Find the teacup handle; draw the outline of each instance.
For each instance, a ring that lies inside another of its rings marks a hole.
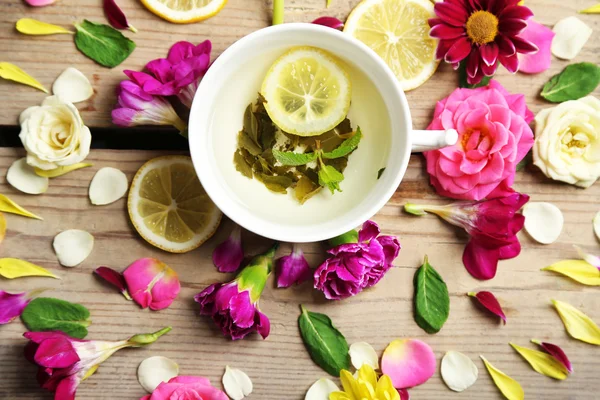
[[[421,152],[438,149],[456,144],[459,135],[455,129],[449,129],[447,130],[412,130],[410,134],[412,146],[411,152]]]

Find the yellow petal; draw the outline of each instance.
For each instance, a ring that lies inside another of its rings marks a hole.
[[[557,311],[568,333],[574,338],[590,344],[600,345],[600,328],[588,316],[569,304],[561,301],[551,300]]]
[[[551,265],[542,269],[542,271],[552,271],[566,276],[576,281],[585,285],[596,286],[600,286],[600,270],[592,265],[583,260],[564,260]]]
[[[93,166],[93,164],[89,163],[79,163],[71,165],[59,167],[55,169],[49,170],[43,170],[35,167],[35,173],[39,176],[43,177],[52,178],[58,177],[66,174],[72,171]]]
[[[47,89],[38,81],[30,75],[17,66],[13,64],[6,62],[0,62],[0,77],[4,79],[9,80],[30,86],[38,89],[46,93],[49,93]]]
[[[51,24],[36,20],[28,18],[23,18],[18,20],[16,24],[16,28],[20,33],[30,35],[41,35],[64,34],[73,34],[74,32],[68,30],[60,26]]]
[[[592,7],[579,11],[579,13],[590,14],[595,14],[600,13],[600,4],[598,4]]]
[[[0,213],[0,243],[4,240],[6,233],[7,224],[5,219],[4,214]]]
[[[354,397],[350,397],[349,395],[344,392],[334,392],[329,395],[329,400],[355,400]]]
[[[372,385],[373,388],[375,388],[377,384],[377,376],[374,370],[370,365],[366,364],[365,364],[359,369],[358,374],[358,379],[363,381],[368,382]]]
[[[496,368],[491,364],[481,355],[480,356],[484,363],[488,372],[492,378],[497,387],[508,400],[524,400],[524,392],[521,386],[518,382],[502,372]]]
[[[543,375],[559,380],[564,380],[570,374],[563,364],[558,361],[555,357],[547,353],[519,346],[512,343],[509,343],[531,366],[534,370]]]
[[[50,277],[60,279],[49,271],[41,267],[26,261],[14,258],[2,258],[0,261],[0,275],[8,279],[12,279],[17,278],[31,276],[37,276]]]
[[[377,384],[376,393],[376,398],[379,399],[400,400],[400,396],[398,392],[394,387],[390,377],[387,375],[382,375]]]
[[[358,397],[357,381],[354,377],[349,371],[345,370],[341,370],[340,376],[340,380],[342,384],[343,390],[350,398]]]
[[[0,195],[0,212],[4,212],[11,213],[31,218],[36,219],[42,220],[42,218],[28,211],[17,204],[6,196],[1,194]]]

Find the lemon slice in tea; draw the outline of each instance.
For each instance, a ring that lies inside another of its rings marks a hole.
[[[166,251],[176,253],[182,253],[190,251],[198,247],[212,236],[216,230],[221,220],[222,214],[206,193],[201,185],[193,167],[190,156],[165,156],[152,159],[143,165],[136,174],[131,185],[128,200],[128,209],[131,220],[135,228],[142,237],[151,244]]]
[[[277,59],[268,72],[262,85],[261,93],[266,100],[265,107],[273,122],[281,129],[286,132],[301,136],[312,136],[319,135],[332,129],[345,119],[349,109],[351,97],[351,84],[349,76],[341,62],[329,53],[313,47],[296,47],[287,52]]]

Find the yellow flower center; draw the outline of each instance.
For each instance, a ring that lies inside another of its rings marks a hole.
[[[482,45],[492,42],[497,37],[499,21],[495,15],[487,11],[480,10],[471,14],[466,24],[466,31],[468,36],[472,42],[477,44]]]

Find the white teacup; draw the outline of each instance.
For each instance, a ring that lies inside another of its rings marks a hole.
[[[312,242],[331,238],[355,228],[374,215],[390,199],[404,176],[411,152],[430,150],[454,144],[457,139],[457,131],[414,131],[406,98],[393,73],[376,53],[359,41],[337,30],[313,24],[293,23],[269,27],[255,32],[237,41],[217,58],[203,79],[194,98],[189,125],[189,146],[195,169],[203,186],[216,205],[230,218],[243,227],[262,236],[285,242]],[[351,155],[340,186],[342,191],[332,195],[326,188],[302,205],[291,195],[272,193],[259,181],[245,177],[234,168],[233,157],[237,144],[237,134],[242,128],[244,111],[248,104],[255,101],[266,73],[273,62],[287,50],[296,46],[312,46],[328,51],[346,63],[352,82],[352,103],[349,115],[353,127],[360,126],[363,138],[357,150]],[[386,168],[378,180],[377,175],[380,168]]]

